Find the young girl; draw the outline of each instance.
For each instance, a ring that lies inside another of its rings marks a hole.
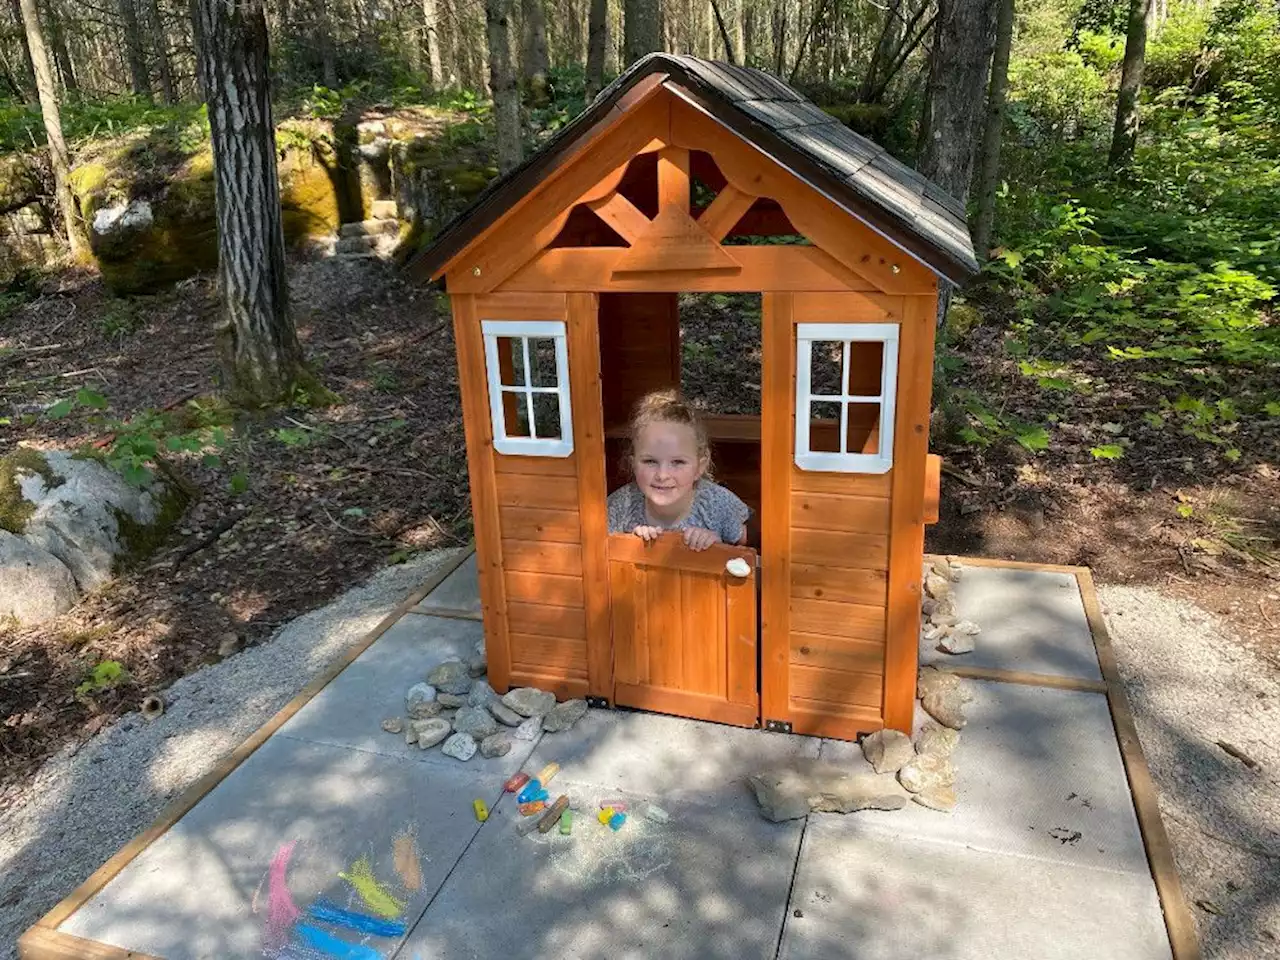
[[[636,480],[614,491],[608,498],[608,525],[610,533],[631,532],[649,542],[668,530],[682,530],[685,544],[693,550],[703,550],[716,542],[741,543],[746,539],[745,523],[751,511],[741,499],[705,476],[711,461],[705,430],[691,407],[673,390],[650,393],[637,404],[631,426],[631,466]]]

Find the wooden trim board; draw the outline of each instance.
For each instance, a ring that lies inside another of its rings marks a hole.
[[[212,769],[188,788],[174,801],[164,808],[155,821],[118,851],[86,880],[39,920],[19,938],[18,949],[20,960],[68,960],[73,957],[94,960],[159,960],[151,956],[58,932],[57,928],[94,896],[151,844],[163,835],[282,726],[418,603],[422,601],[472,554],[473,548],[459,550],[458,556],[446,561],[416,590],[343,655],[312,680],[291,700]]]

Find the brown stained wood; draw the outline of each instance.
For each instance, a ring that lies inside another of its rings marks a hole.
[[[650,224],[650,220],[623,195],[615,191],[606,198],[588,204],[589,208],[629,244],[635,244]]]
[[[727,248],[720,246],[680,207],[672,205],[661,208],[657,216],[648,223],[629,249],[625,250],[614,265],[613,277],[621,274],[690,273],[712,271],[737,275],[741,267]]]
[[[530,634],[547,637],[586,641],[586,629],[585,614],[582,607],[557,606],[536,603],[508,602],[508,620],[511,633]]]
[[[790,601],[790,621],[792,634],[804,633],[884,642],[886,634],[885,608],[873,606],[792,597]]]
[[[685,691],[617,683],[617,702],[640,709],[744,727],[756,727],[758,719],[754,705],[735,703],[718,698]]]
[[[797,322],[814,323],[874,323],[897,322],[901,320],[904,304],[902,298],[877,293],[848,292],[839,294],[796,293],[796,310]]]
[[[669,531],[652,542],[646,542],[633,534],[611,534],[608,539],[608,554],[610,561],[624,562],[642,566],[652,566],[712,575],[724,575],[726,562],[735,558],[742,558],[754,571],[757,561],[757,554],[751,547],[714,544],[703,551],[694,551],[685,546],[681,534]]]
[[[551,604],[557,606],[583,607],[585,602],[583,577],[545,573],[525,572],[509,569],[505,573],[505,584],[508,601]]]
[[[613,119],[597,136],[583,139],[572,160],[561,165],[542,187],[513,204],[495,223],[449,262],[447,286],[450,293],[492,291],[542,248],[536,245],[544,236],[548,244],[559,230],[546,237],[554,220],[566,217],[583,193],[584,185],[594,185],[624,164],[653,138],[666,139],[669,134],[669,96],[656,87],[650,88],[630,110],[614,112]]]
[[[427,580],[341,657],[328,666],[264,724],[238,745],[233,751],[165,808],[146,830],[134,837],[24,934],[20,941],[29,943],[33,952],[21,955],[35,957],[96,956],[92,953],[38,953],[42,949],[53,951],[84,945],[84,949],[99,949],[107,946],[56,932],[57,928],[92,898],[154,842],[161,837],[202,799],[229,775],[390,628],[437,587],[471,555],[472,550],[460,550],[456,556],[444,562]],[[100,954],[104,957],[132,957],[147,960],[146,955],[122,951]]]
[[[791,487],[793,491],[806,493],[889,498],[892,486],[892,471],[885,474],[849,474],[829,473],[801,470],[793,466],[791,470]]]
[[[791,566],[791,597],[796,598],[854,603],[884,608],[887,603],[887,571],[883,568],[861,569],[831,566],[822,566],[793,562]]]
[[[659,209],[660,213],[667,208],[675,208],[688,216],[690,209],[690,154],[688,149],[674,147],[666,147],[659,152],[657,168]]]
[[[860,735],[882,729],[884,725],[880,711],[872,707],[855,707],[849,705],[793,698],[790,705],[793,732],[797,734],[850,741],[856,740]]]
[[[898,294],[936,294],[936,278],[930,270],[774,161],[709,115],[694,107],[675,87],[670,110],[670,143],[709,153],[730,184],[754,196],[768,196],[782,206],[789,220],[811,241],[884,292]]]
[[[578,544],[581,540],[581,523],[579,513],[575,510],[546,509],[499,506],[500,529],[504,539]]]
[[[643,572],[631,565],[623,563],[610,563],[610,594],[612,637],[615,652],[614,671],[615,683],[645,684],[649,682],[647,636],[645,627],[636,620],[644,611]]]
[[[851,639],[801,633],[793,631],[791,638],[791,665],[882,675],[884,645],[882,641]]]
[[[726,601],[724,588],[718,583],[709,590],[704,576],[680,574],[680,601],[681,629],[682,689],[727,699],[725,649],[727,645],[725,614]]]
[[[883,498],[833,495],[793,491],[791,498],[792,525],[797,528],[868,533],[887,533],[889,529],[889,502]]]
[[[476,311],[481,320],[558,320],[564,318],[566,311],[566,294],[556,292],[511,294],[503,292],[478,295],[475,299]]]
[[[469,486],[475,533],[478,578],[490,682],[498,692],[505,692],[510,662],[508,649],[502,547],[498,513],[498,496],[481,324],[474,297],[460,295],[451,297],[459,381],[468,463]]]
[[[579,462],[577,493],[582,529],[581,572],[585,595],[585,609],[589,656],[589,685],[591,694],[612,702],[614,656],[609,607],[610,574],[607,548],[608,530],[607,522],[604,430],[602,416],[601,357],[598,318],[598,297],[592,293],[573,293],[567,297],[567,331],[575,452]]]
[[[588,290],[602,292],[755,292],[796,290],[841,292],[852,288],[843,271],[831,268],[832,259],[816,247],[794,246],[734,246],[727,248],[740,269],[735,272],[715,273],[694,273],[677,269],[665,273],[639,274],[615,273],[615,267],[629,252],[624,248],[610,247],[549,249],[533,258],[501,284],[502,291]],[[875,289],[864,280],[852,289]]]
[[[926,459],[925,480],[925,498],[923,508],[925,524],[931,524],[937,523],[940,515],[940,495],[941,457],[931,453]]]
[[[512,633],[513,669],[538,671],[546,675],[562,674],[569,678],[586,680],[587,675],[588,650],[586,641],[582,639],[546,636],[534,634]]]
[[[730,702],[750,706],[758,715],[757,668],[758,657],[757,594],[755,577],[746,580],[729,582],[726,586],[724,616],[726,686],[725,695]]]
[[[600,294],[598,309],[599,318],[600,366],[606,373],[601,382],[603,414],[607,437],[615,435],[607,428],[616,427],[625,437],[634,404],[647,393],[680,383],[680,331],[677,294],[672,293],[633,293],[625,295]],[[617,469],[617,463],[609,463],[609,470]]]
[[[787,721],[790,716],[789,678],[791,550],[790,511],[792,477],[795,344],[791,294],[767,292],[762,296],[761,477],[762,504],[769,505],[761,514],[761,563],[763,572],[760,593],[761,625],[760,629],[761,697],[760,707],[763,720]]]
[[[936,316],[936,297],[906,297],[900,331],[892,495],[885,677],[885,726],[910,734],[914,715],[922,590],[921,577],[925,517],[924,506],[927,450]]]
[[[537,457],[495,454],[493,458],[495,473],[500,474],[516,474],[536,478],[545,484],[547,477],[577,477],[577,454],[565,458],[553,457]]]
[[[721,242],[757,199],[731,185],[727,185],[698,217],[697,222],[714,241]]]
[[[1124,764],[1151,871],[1159,896],[1169,938],[1175,960],[1200,960],[1201,950],[1194,920],[1187,906],[1171,845],[1160,814],[1158,790],[1150,772],[1126,695],[1115,654],[1098,599],[1091,572],[1081,567],[1075,574],[1097,654],[1100,669],[1107,687],[1107,699],[1119,747]]]
[[[19,938],[17,946],[20,960],[164,960],[152,955],[120,948],[112,945],[85,939],[66,933],[34,925]]]
[[[683,689],[683,619],[681,607],[681,574],[679,570],[656,565],[643,567],[643,601],[646,613],[649,682],[654,686]],[[629,701],[618,700],[623,704],[633,706]]]
[[[516,540],[504,539],[502,543],[505,571],[523,571],[536,574],[556,574],[582,578],[582,550],[579,544]]]
[[[510,473],[503,471],[496,474],[496,491],[497,503],[503,506],[525,507],[568,510],[578,508],[578,485],[571,480],[549,479],[547,475],[540,475],[528,473]],[[512,460],[525,458],[511,457]]]
[[[815,701],[834,705],[833,712],[839,713],[851,707],[879,710],[883,693],[883,677],[877,673],[864,673],[808,666],[796,664],[791,667],[791,693],[793,704],[797,700]]]
[[[888,563],[889,553],[889,536],[882,535],[805,529],[792,529],[791,534],[791,557],[794,562],[816,565],[838,565],[861,569],[885,569]]]
[[[1106,693],[1107,689],[1105,682],[1085,678],[969,666],[963,664],[935,663],[934,666],[939,670],[969,679],[1010,683],[1021,685],[1036,686],[1085,692]]]
[[[1045,563],[966,556],[956,558],[964,565],[991,567],[1002,567],[1051,573],[1065,573],[1075,576],[1089,569],[1086,567],[1075,565],[1047,564]],[[926,555],[928,559],[945,559],[937,555]]]

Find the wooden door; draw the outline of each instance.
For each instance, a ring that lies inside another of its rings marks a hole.
[[[684,546],[679,534],[669,533],[650,545],[631,534],[612,534],[608,545],[616,704],[749,727],[758,725],[756,552],[750,548],[716,545],[697,553]],[[725,569],[728,560],[743,559],[749,571],[745,577],[734,576]]]

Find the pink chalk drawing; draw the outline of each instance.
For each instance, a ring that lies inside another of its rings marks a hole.
[[[292,841],[280,846],[273,857],[268,874],[268,904],[264,938],[267,949],[279,949],[285,945],[295,922],[302,914],[294,901],[287,884],[287,869],[297,841]]]

